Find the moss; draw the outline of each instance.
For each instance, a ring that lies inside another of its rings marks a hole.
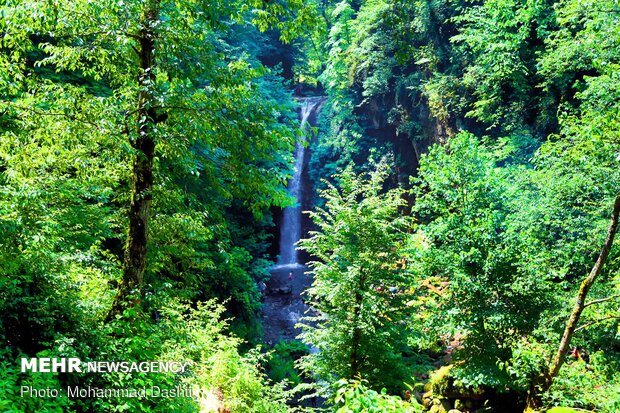
[[[454,378],[452,374],[453,365],[448,365],[440,368],[431,374],[427,388],[432,391],[433,397],[443,397],[453,399],[471,399],[480,400],[484,399],[484,388],[471,388],[464,385],[461,381]]]
[[[443,366],[434,372],[432,374],[429,381],[432,392],[436,395],[445,394],[449,393],[452,386],[453,381],[450,375],[450,372],[453,366],[449,365],[447,366]]]

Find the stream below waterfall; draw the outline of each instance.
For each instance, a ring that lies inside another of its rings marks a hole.
[[[299,262],[296,244],[303,235],[302,214],[302,201],[305,191],[310,190],[306,186],[302,178],[304,170],[307,166],[308,145],[304,145],[301,139],[296,143],[295,152],[295,167],[293,175],[288,184],[288,193],[296,199],[296,204],[283,210],[280,228],[279,257],[275,266],[270,269],[271,276],[267,283],[262,310],[262,315],[264,335],[263,341],[270,346],[284,340],[293,340],[302,331],[295,326],[308,309],[303,300],[303,293],[312,283],[312,276],[307,272],[308,267]],[[301,99],[300,122],[301,130],[307,125],[312,126],[325,99],[324,97],[309,97]]]

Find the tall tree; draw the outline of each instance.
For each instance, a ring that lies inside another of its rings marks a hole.
[[[383,191],[385,171],[374,172],[368,179],[354,174],[350,168],[338,177],[340,189],[330,184],[322,194],[325,200],[325,207],[310,214],[318,228],[309,238],[301,241],[302,248],[317,259],[310,263],[314,277],[313,285],[308,291],[311,305],[318,313],[304,328],[303,340],[320,350],[308,356],[306,363],[310,370],[331,381],[335,378],[353,378],[360,375],[375,385],[395,386],[405,377],[400,360],[401,352],[405,347],[403,323],[406,313],[404,284],[406,277],[401,262],[407,219],[398,215],[403,202],[398,190]]]
[[[156,47],[159,42],[159,35],[155,30],[158,23],[161,4],[158,0],[145,2],[140,18],[139,31],[136,39],[138,44],[136,52],[139,58],[138,85],[138,106],[137,110],[138,128],[136,137],[131,143],[135,153],[132,170],[132,181],[131,202],[129,210],[129,224],[127,244],[125,249],[123,275],[121,289],[113,306],[112,314],[120,309],[119,300],[126,298],[133,289],[142,286],[147,255],[148,227],[152,197],[153,175],[153,161],[155,154],[155,142],[156,124],[167,116],[158,117],[155,85],[157,68],[155,54]]]
[[[173,177],[164,170],[173,166],[188,175],[205,174],[212,191],[222,197],[238,197],[256,216],[268,205],[285,203],[284,176],[263,173],[264,162],[282,162],[281,151],[289,149],[293,139],[291,126],[278,121],[282,118],[279,106],[263,95],[256,79],[266,72],[241,54],[235,55],[223,39],[234,25],[245,25],[248,19],[262,30],[272,27],[279,29],[283,40],[288,41],[313,19],[313,5],[296,0],[274,4],[256,0],[249,3],[232,1],[214,3],[201,0],[180,2],[157,0],[126,2],[81,0],[69,4],[49,2],[9,2],[4,5],[2,25],[5,30],[2,79],[16,79],[2,83],[7,97],[2,104],[16,116],[32,119],[48,115],[65,127],[76,122],[87,124],[92,135],[109,137],[125,155],[125,166],[130,173],[121,176],[130,182],[121,288],[113,306],[112,315],[120,310],[131,291],[143,292],[148,251],[149,225],[154,196],[160,188],[169,187]],[[75,104],[61,106],[57,96],[66,95]],[[97,102],[106,108],[98,113],[86,109]],[[17,70],[9,62],[17,62]]]

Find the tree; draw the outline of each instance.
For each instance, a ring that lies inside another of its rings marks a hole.
[[[3,6],[2,26],[5,30],[2,79],[16,79],[2,84],[7,94],[2,106],[18,119],[35,119],[45,116],[52,116],[60,129],[76,122],[87,124],[91,135],[108,137],[124,155],[123,162],[128,171],[122,177],[130,182],[121,286],[110,315],[118,313],[134,289],[138,298],[143,292],[154,194],[167,183],[166,166],[181,166],[187,175],[206,174],[215,193],[238,197],[257,215],[270,204],[285,204],[284,177],[262,172],[264,161],[279,162],[279,152],[290,148],[293,138],[291,125],[280,123],[279,105],[259,97],[261,92],[255,79],[266,72],[242,55],[224,54],[227,44],[223,40],[232,24],[243,24],[248,17],[260,28],[277,27],[286,41],[312,20],[312,6],[293,0],[286,3],[270,4],[262,1],[213,3],[200,0],[181,2],[157,0],[125,2],[83,0],[66,4],[43,2],[9,2]],[[73,105],[57,100],[64,94]],[[92,106],[105,107],[101,112],[94,112]]]
[[[307,318],[302,337],[304,341],[318,350],[307,356],[305,363],[307,369],[328,381],[340,378],[353,378],[360,375],[375,385],[397,386],[405,376],[400,356],[405,346],[403,321],[407,314],[405,285],[406,277],[402,261],[402,249],[408,224],[406,217],[399,217],[399,210],[403,203],[400,190],[383,190],[386,172],[380,169],[366,178],[355,174],[348,168],[338,177],[339,189],[332,184],[321,193],[325,200],[325,208],[309,213],[319,230],[311,232],[311,237],[301,241],[300,246],[317,260],[310,262],[314,279],[308,294],[316,316]]]
[[[543,110],[533,113],[532,109],[553,107],[558,104],[550,94],[532,93],[541,81],[535,59],[545,50],[544,39],[548,37],[555,24],[554,1],[492,0],[469,6],[461,5],[462,13],[454,19],[459,32],[452,40],[465,63],[462,85],[475,96],[466,115],[523,140],[527,133],[535,138],[541,138],[552,131],[556,125],[554,116]]]
[[[513,348],[518,337],[528,335],[537,327],[542,313],[551,301],[549,284],[538,282],[540,276],[526,271],[519,264],[528,250],[529,234],[517,235],[512,231],[512,213],[515,190],[512,186],[508,169],[497,168],[494,155],[471,134],[463,132],[449,141],[446,146],[434,146],[421,163],[414,212],[420,221],[419,231],[424,241],[423,246],[411,260],[416,263],[419,284],[427,287],[422,289],[423,300],[418,314],[424,314],[420,328],[434,332],[434,337],[459,337],[453,359],[466,361],[453,370],[463,383],[469,386],[487,386],[502,389],[517,387],[499,364],[511,358]]]
[[[590,4],[569,0],[564,2],[557,8],[559,28],[548,38],[549,52],[541,57],[540,65],[545,76],[544,87],[550,90],[563,90],[568,103],[563,106],[560,115],[560,123],[564,142],[548,143],[543,148],[547,150],[558,146],[563,153],[546,153],[547,158],[561,160],[552,166],[556,172],[558,166],[568,169],[567,177],[581,170],[582,178],[574,181],[570,188],[575,194],[575,208],[583,209],[587,201],[594,205],[607,205],[610,197],[617,192],[617,146],[619,142],[618,114],[620,109],[618,105],[617,70],[620,63],[620,56],[612,44],[618,41],[617,20],[618,4],[609,0]],[[591,254],[585,255],[589,262],[596,259],[587,277],[577,284],[578,278],[571,280],[574,285],[579,285],[578,292],[571,289],[575,302],[563,326],[563,332],[550,363],[533,382],[528,397],[528,409],[534,410],[542,407],[541,397],[552,388],[566,360],[566,355],[574,338],[583,345],[584,334],[574,335],[586,328],[605,324],[618,319],[617,309],[612,306],[606,311],[598,311],[594,308],[615,302],[614,281],[608,275],[616,270],[616,259],[612,249],[620,208],[620,195],[616,195],[602,248],[597,256]],[[595,343],[600,332],[589,334],[586,342]],[[585,301],[589,293],[601,297]],[[573,227],[565,221],[563,227],[570,231]],[[587,271],[583,264],[579,270]]]
[[[283,2],[187,1],[149,0],[128,2],[80,0],[71,2],[5,1],[0,7],[0,339],[3,370],[0,385],[12,399],[11,389],[23,380],[60,388],[69,383],[128,388],[147,384],[178,385],[187,379],[201,386],[227,387],[226,402],[243,411],[286,411],[280,386],[268,386],[255,361],[241,357],[237,340],[216,320],[223,310],[218,304],[202,307],[198,301],[221,295],[231,298],[228,310],[237,306],[241,314],[257,309],[258,295],[253,277],[266,269],[251,269],[265,251],[260,232],[269,220],[268,207],[289,203],[285,183],[296,123],[295,109],[278,76],[261,65],[254,50],[233,37],[247,33],[259,43],[258,25],[277,28],[287,40],[311,19],[312,6],[298,1]],[[12,367],[22,355],[75,356],[83,359],[159,360],[177,358],[197,363],[190,376],[162,375],[71,375],[42,379],[22,375]],[[49,400],[3,400],[1,406],[26,411],[59,410],[109,411],[123,408],[135,411],[171,411],[197,409],[194,400],[63,400],[51,407]],[[256,238],[243,234],[254,226],[258,228]],[[216,342],[222,342],[221,351],[213,352]]]
[[[549,389],[557,376],[565,360],[566,354],[568,353],[571,341],[579,322],[582,313],[586,306],[593,304],[593,302],[586,303],[586,299],[590,290],[599,276],[611,250],[618,227],[618,223],[620,212],[620,192],[616,197],[612,210],[611,218],[606,238],[598,258],[590,273],[582,282],[579,289],[574,306],[565,327],[559,346],[548,371],[541,377],[539,383],[535,383],[528,396],[527,409],[533,411],[540,407],[540,395]]]

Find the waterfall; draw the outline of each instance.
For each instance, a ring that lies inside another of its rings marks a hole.
[[[277,262],[277,266],[293,266],[298,263],[297,258],[296,242],[301,238],[302,234],[301,221],[302,221],[301,206],[303,195],[302,175],[306,148],[303,136],[296,144],[295,151],[295,160],[294,173],[288,184],[288,191],[290,195],[294,197],[296,201],[295,205],[284,209],[280,230],[279,258]],[[300,130],[304,128],[310,117],[320,106],[325,98],[305,98],[301,110],[301,117]]]
[[[296,340],[302,331],[299,322],[307,315],[316,316],[315,311],[304,303],[304,292],[313,284],[313,276],[306,266],[299,262],[296,248],[296,244],[303,235],[302,226],[302,207],[305,191],[311,190],[303,174],[308,154],[309,147],[304,147],[303,136],[298,139],[295,149],[295,160],[294,173],[288,183],[288,190],[290,195],[295,198],[295,205],[284,209],[280,226],[280,233],[279,256],[277,264],[270,269],[270,276],[264,287],[262,312],[263,340],[266,345],[271,347],[278,342]],[[313,97],[301,99],[300,124],[300,130],[313,123],[326,97]],[[298,400],[294,403],[299,406],[305,406],[322,407],[323,400],[315,397],[304,401]],[[319,350],[311,346],[308,351],[315,352]],[[305,319],[304,323],[314,323]]]

